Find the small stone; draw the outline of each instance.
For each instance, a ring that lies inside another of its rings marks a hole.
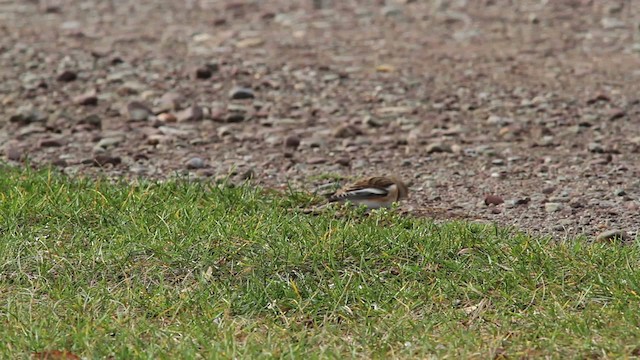
[[[351,161],[349,158],[345,157],[341,157],[337,159],[336,160],[336,164],[338,164],[342,166],[348,167],[349,166]]]
[[[345,138],[354,137],[358,135],[362,135],[363,133],[361,129],[354,125],[346,124],[345,124],[336,128],[333,135],[337,138]]]
[[[622,118],[626,116],[626,111],[622,109],[614,108],[609,111],[609,120],[611,121],[616,120]]]
[[[531,198],[529,197],[524,197],[516,200],[516,205],[524,205],[528,204],[531,200]]]
[[[196,79],[201,79],[205,80],[211,78],[212,74],[213,76],[214,69],[208,65],[207,65],[199,67],[195,71],[195,75]]]
[[[263,45],[265,41],[261,38],[257,37],[250,37],[252,38],[248,38],[240,40],[234,45],[239,48],[246,48],[257,47]]]
[[[126,138],[123,136],[115,136],[111,137],[106,137],[100,140],[96,145],[96,147],[97,147],[105,149],[111,148],[116,146],[123,142]]]
[[[377,66],[376,67],[376,72],[385,73],[390,73],[395,71],[395,67],[393,65],[387,64],[382,64]]]
[[[383,123],[376,119],[370,116],[366,116],[363,121],[364,124],[371,127],[375,128],[380,127],[384,124]]]
[[[593,142],[588,144],[588,150],[593,153],[603,153],[605,152],[604,148],[600,144]]]
[[[142,121],[147,119],[153,112],[144,104],[138,101],[133,101],[128,103],[126,109],[129,121]]]
[[[249,168],[241,175],[241,179],[244,180],[249,180],[255,178],[255,169],[251,168]]]
[[[318,157],[312,157],[307,160],[307,164],[311,165],[322,164],[326,163],[327,162],[326,158]]]
[[[301,145],[303,146],[307,146],[310,148],[318,148],[322,147],[326,145],[325,140],[319,137],[309,137],[311,138],[306,138],[301,141]]]
[[[229,98],[235,100],[247,99],[251,99],[255,98],[255,94],[254,93],[251,89],[244,87],[235,87],[229,91]]]
[[[264,143],[268,144],[270,146],[275,146],[283,143],[282,138],[281,136],[277,135],[270,135],[272,136],[268,136],[264,139]]]
[[[192,157],[194,158],[190,158],[186,163],[186,167],[189,169],[199,169],[205,167],[205,163],[203,159],[199,157]]]
[[[486,194],[484,200],[485,205],[489,206],[490,205],[496,205],[496,206],[501,204],[504,203],[504,199],[499,196],[490,194]]]
[[[546,213],[553,213],[562,210],[563,206],[563,204],[562,203],[554,202],[548,202],[544,205]]]
[[[556,189],[556,187],[552,186],[551,186],[542,189],[542,193],[548,195],[553,193]]]
[[[118,88],[115,92],[120,96],[125,97],[139,94],[145,92],[146,86],[145,84],[135,81],[127,81]],[[146,93],[146,96],[149,97],[151,93]]]
[[[217,130],[217,134],[219,137],[223,137],[228,136],[232,134],[231,127],[229,126],[220,126]]]
[[[294,150],[298,148],[301,142],[299,137],[295,135],[289,135],[291,136],[287,136],[284,142],[285,147],[294,149]]]
[[[57,80],[61,82],[69,82],[73,81],[77,79],[77,74],[74,72],[69,70],[65,70],[65,71],[58,75]]]
[[[494,159],[490,162],[494,165],[499,166],[503,166],[505,163],[506,162],[502,159]]]
[[[229,112],[225,117],[225,122],[230,123],[236,123],[241,122],[245,120],[245,113],[241,112],[237,112],[233,111],[235,112]]]
[[[168,123],[172,123],[177,121],[177,117],[174,115],[170,113],[162,113],[157,116],[157,119],[162,122]]]
[[[622,230],[616,229],[605,231],[596,236],[596,242],[612,242],[616,240],[623,242],[626,242],[631,240],[630,236],[626,232]]]
[[[178,122],[183,122],[198,121],[202,120],[204,116],[204,112],[202,107],[195,105],[181,111],[176,114],[176,118]]]
[[[113,166],[120,164],[122,161],[120,157],[118,156],[114,156],[103,154],[99,154],[94,157],[91,161],[93,165],[98,167],[102,167],[108,164],[115,165]]]
[[[428,145],[427,144],[426,150],[427,154],[437,153],[441,153],[445,152],[447,153],[451,153],[453,152],[452,147],[448,145],[443,143],[433,143]]]
[[[179,110],[183,108],[183,104],[185,101],[184,97],[180,94],[175,92],[167,92],[155,103],[154,112],[158,114],[161,113]]]
[[[625,196],[627,194],[625,190],[623,189],[616,189],[614,192],[615,196]]]
[[[66,160],[64,159],[56,159],[58,160],[54,160],[51,164],[55,166],[63,168],[68,166],[68,164]]]
[[[96,106],[98,103],[98,99],[95,92],[91,91],[81,95],[74,97],[73,102],[78,105],[87,106]]]
[[[82,119],[77,123],[80,124],[85,124],[98,129],[101,129],[102,125],[101,118],[97,115],[95,114],[91,114]]]
[[[16,147],[10,147],[5,150],[5,154],[8,160],[13,161],[21,161],[23,158],[24,154],[20,148]]]
[[[481,145],[475,148],[476,153],[479,154],[486,156],[494,156],[496,155],[496,151],[492,146],[488,145]]]
[[[584,202],[580,199],[573,199],[569,202],[569,206],[574,209],[583,208],[586,206]]]
[[[24,125],[41,122],[46,122],[48,118],[47,114],[28,105],[18,109],[16,113],[9,118],[9,122]]]
[[[59,147],[63,146],[63,142],[59,139],[47,138],[49,139],[41,139],[38,143],[38,147],[42,148],[49,147]]]

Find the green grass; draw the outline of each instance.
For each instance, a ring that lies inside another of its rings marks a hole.
[[[640,252],[637,245],[624,247],[613,244],[556,243],[546,239],[529,237],[491,226],[455,222],[438,225],[426,219],[414,219],[387,212],[312,215],[290,210],[311,201],[303,194],[280,195],[245,186],[235,188],[177,180],[164,183],[113,184],[103,180],[72,180],[48,171],[17,170],[0,167],[0,359],[28,358],[35,352],[65,349],[85,358],[340,358],[349,357],[372,358],[512,358],[550,356],[555,358],[632,357],[640,344]]]

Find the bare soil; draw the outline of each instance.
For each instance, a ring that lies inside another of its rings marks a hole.
[[[0,1],[0,153],[9,163],[29,162],[37,166],[52,165],[71,175],[165,178],[185,175],[219,180],[231,174],[231,180],[239,182],[250,177],[263,186],[322,191],[327,183],[366,175],[397,174],[411,183],[411,199],[402,206],[407,213],[438,218],[494,222],[563,239],[583,234],[592,239],[605,230],[619,230],[638,237],[640,200],[640,2],[576,0],[558,1],[454,0],[450,1],[296,0],[152,0]]]

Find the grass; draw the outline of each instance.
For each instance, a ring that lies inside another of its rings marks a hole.
[[[412,219],[389,212],[330,214],[312,216],[289,210],[311,200],[303,194],[277,194],[245,186],[235,188],[177,180],[164,183],[114,184],[104,180],[72,180],[49,171],[16,170],[0,167],[0,339],[0,358],[28,358],[37,353],[63,349],[86,358],[390,358],[513,358],[530,357],[577,358],[632,357],[640,351],[640,252],[637,245],[623,247],[612,244],[556,243],[544,238],[532,238],[492,226],[455,222],[438,225],[426,219]]]

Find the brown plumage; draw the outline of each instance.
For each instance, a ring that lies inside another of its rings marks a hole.
[[[392,204],[408,197],[408,187],[398,178],[393,176],[389,177],[380,177],[378,176],[365,178],[348,185],[341,189],[328,199],[329,202],[344,202],[348,201],[360,205],[364,205],[371,209],[383,207],[390,207]]]

